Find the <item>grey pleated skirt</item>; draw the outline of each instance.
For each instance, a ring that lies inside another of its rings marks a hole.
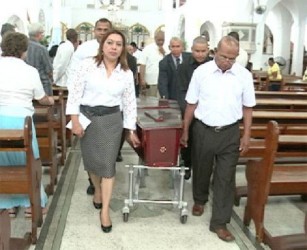
[[[85,170],[96,175],[101,177],[110,178],[115,175],[115,170],[116,160],[118,153],[120,145],[123,128],[123,122],[121,112],[114,113],[102,116],[91,116],[91,124],[87,128],[84,135],[80,140],[82,156]]]

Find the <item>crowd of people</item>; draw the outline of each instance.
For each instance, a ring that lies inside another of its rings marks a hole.
[[[210,49],[206,37],[197,36],[192,43],[191,52],[185,52],[184,43],[179,37],[172,37],[166,47],[164,31],[158,30],[154,35],[154,42],[146,45],[142,52],[134,41],[127,45],[123,33],[112,28],[112,24],[107,18],[100,18],[94,25],[94,39],[79,45],[78,34],[73,28],[66,31],[66,41],[60,44],[52,62],[46,47],[39,43],[45,34],[42,24],[34,23],[29,26],[29,38],[22,34],[6,27],[9,31],[3,37],[1,45],[2,55],[0,68],[2,79],[0,86],[0,106],[1,128],[12,126],[13,119],[33,115],[32,98],[37,100],[42,104],[51,106],[54,102],[52,95],[52,85],[67,87],[69,92],[65,113],[71,117],[73,134],[80,138],[81,150],[84,167],[88,174],[90,183],[86,193],[93,195],[93,206],[100,211],[100,224],[103,232],[108,233],[112,231],[112,221],[110,217],[110,203],[115,182],[116,162],[123,160],[120,151],[123,143],[126,139],[132,147],[140,147],[140,140],[136,134],[137,111],[137,97],[141,95],[176,100],[180,106],[183,122],[183,132],[180,142],[184,147],[181,151],[181,156],[186,167],[185,180],[192,177],[194,202],[191,215],[200,216],[204,213],[212,184],[213,197],[212,214],[209,229],[224,241],[233,241],[234,237],[226,227],[230,221],[234,195],[235,181],[235,170],[239,156],[248,150],[253,105],[255,107],[255,96],[252,75],[246,68],[248,63],[247,54],[240,48],[238,35],[233,32],[221,38],[216,49]],[[13,200],[13,196],[7,197],[0,195],[1,208],[12,209],[19,206],[29,207],[29,201],[16,203],[2,202],[1,199]],[[34,129],[33,138],[35,157],[39,160],[39,153]],[[243,119],[244,131],[240,138],[239,120]],[[42,207],[46,207],[46,195],[42,187]],[[81,117],[88,119],[90,125],[84,128],[81,121]],[[17,77],[11,70],[19,72]]]

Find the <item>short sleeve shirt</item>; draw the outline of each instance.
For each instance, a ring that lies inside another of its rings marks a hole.
[[[231,69],[223,73],[216,64],[214,60],[200,66],[194,71],[188,90],[186,97],[187,103],[193,104],[197,104],[197,106],[194,114],[197,119],[210,126],[223,126],[231,124],[241,119],[243,115],[243,111],[242,110],[243,106],[248,107],[253,107],[256,103],[252,76],[250,72],[236,62]]]

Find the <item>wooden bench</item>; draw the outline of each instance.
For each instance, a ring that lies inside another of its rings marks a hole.
[[[300,77],[292,76],[290,77],[283,77],[282,84],[282,91],[301,91],[306,92],[307,90],[307,82],[302,80],[302,78]]]
[[[278,98],[294,100],[306,100],[307,98],[307,92],[298,92],[292,91],[294,92],[288,91],[255,91],[256,99],[265,99]]]
[[[50,195],[54,193],[54,189],[57,182],[57,178],[59,161],[57,155],[57,133],[54,127],[54,106],[43,106],[35,105],[35,112],[33,116],[40,153],[40,157],[43,165],[49,167],[50,173],[50,182],[46,189],[46,193]]]
[[[265,98],[257,98],[256,101],[256,105],[253,109],[253,110],[257,110],[286,111],[294,112],[299,111],[307,111],[307,99],[305,100],[297,99],[299,100],[293,100],[284,98],[280,98],[276,97],[277,98],[269,98],[271,99]]]
[[[296,186],[296,179],[298,182],[305,181],[307,184],[307,178],[301,177],[298,175],[293,174],[291,168],[287,168],[277,169],[277,175],[275,172],[275,168],[274,163],[278,145],[278,139],[279,133],[278,124],[272,120],[268,125],[267,134],[265,140],[265,147],[266,149],[262,159],[258,161],[249,161],[246,168],[247,190],[247,199],[243,221],[244,225],[249,226],[252,219],[253,220],[256,232],[256,239],[260,242],[267,244],[273,249],[304,249],[303,247],[307,246],[306,229],[307,225],[306,218],[305,221],[305,233],[301,234],[291,235],[272,237],[270,233],[264,228],[264,217],[265,207],[268,198],[273,187],[274,183],[279,183],[283,182],[289,186],[284,188],[286,190]],[[307,168],[302,172],[306,176],[307,172]],[[287,248],[283,247],[287,244]],[[279,173],[282,170],[283,174]],[[293,171],[297,173],[296,170]]]
[[[55,102],[56,115],[55,118],[56,123],[55,124],[55,129],[57,130],[58,134],[58,139],[59,145],[61,149],[61,165],[64,165],[66,157],[67,151],[67,147],[71,146],[72,136],[71,130],[66,129],[66,125],[69,121],[69,116],[65,115],[66,104],[68,95],[68,89],[64,87],[53,86],[53,95],[56,101]]]
[[[276,111],[267,111],[257,110],[253,112],[253,123],[251,129],[251,140],[250,149],[245,155],[240,157],[239,163],[245,162],[247,159],[257,157],[257,158],[262,157],[264,149],[264,139],[266,135],[267,125],[268,122],[273,119],[277,121],[279,125],[279,131],[280,135],[279,146],[276,159],[286,158],[289,157],[293,162],[297,162],[297,160],[293,161],[295,157],[301,157],[302,159],[306,159],[304,162],[307,162],[307,147],[306,143],[307,141],[306,134],[307,136],[307,112],[298,112]],[[243,131],[243,125],[241,125],[241,131]]]
[[[301,195],[303,200],[305,200],[307,196],[307,135],[279,135],[278,142],[277,141],[278,147],[275,157],[274,168],[272,176],[269,195]],[[268,150],[265,140],[261,139],[252,140],[250,144],[250,149],[245,155],[241,157],[239,162],[243,163],[242,159],[261,158],[265,155]],[[246,197],[248,193],[247,186],[237,186],[235,194],[235,205],[239,205],[241,197]]]
[[[0,129],[0,152],[25,152],[25,165],[11,166],[5,166],[1,165],[0,170],[0,194],[25,194],[29,195],[31,205],[32,217],[32,221],[31,242],[35,245],[37,238],[37,227],[42,226],[42,216],[40,192],[41,180],[41,168],[40,161],[34,158],[32,146],[32,121],[31,117],[26,117],[25,120],[23,129]],[[4,225],[0,224],[0,228]]]

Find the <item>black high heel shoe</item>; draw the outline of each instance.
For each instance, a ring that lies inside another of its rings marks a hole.
[[[108,226],[103,226],[101,223],[101,228],[104,233],[107,233],[111,232],[112,228],[112,224]]]
[[[95,208],[96,209],[101,209],[102,207],[102,203],[97,203],[93,201],[93,205]]]

